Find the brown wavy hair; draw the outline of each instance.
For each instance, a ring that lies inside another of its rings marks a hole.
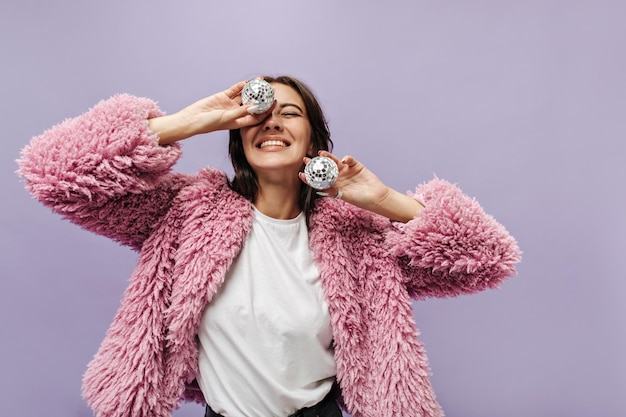
[[[302,80],[289,76],[284,75],[275,77],[263,75],[263,79],[270,83],[279,83],[293,88],[303,99],[311,129],[311,145],[314,153],[310,157],[315,156],[321,150],[332,151],[333,145],[325,116],[314,92]],[[234,129],[229,131],[229,153],[234,172],[234,177],[229,183],[230,187],[235,191],[251,201],[254,201],[258,194],[259,183],[256,174],[246,159],[243,147],[240,129]],[[299,193],[299,205],[308,218],[318,196],[312,188],[302,182]]]

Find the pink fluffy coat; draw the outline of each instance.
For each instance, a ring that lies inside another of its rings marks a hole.
[[[182,399],[204,401],[194,382],[198,367],[197,330],[205,304],[210,303],[250,230],[254,214],[251,203],[228,188],[226,174],[209,168],[193,176],[170,173],[182,150],[178,145],[158,147],[155,135],[148,129],[146,119],[163,114],[152,100],[120,94],[102,102],[78,118],[69,119],[38,136],[22,152],[19,173],[24,177],[27,189],[43,203],[85,229],[104,235],[139,251],[139,259],[112,325],[84,376],[83,395],[99,417],[169,417]],[[475,202],[450,183],[436,179],[418,187],[416,192],[427,206],[417,218],[406,224],[397,224],[339,200],[321,199],[312,214],[310,224],[310,246],[319,269],[331,316],[339,387],[347,410],[355,417],[394,416],[434,417],[443,415],[430,383],[426,354],[417,334],[410,298],[445,297],[497,287],[505,277],[514,275],[519,253],[515,240]]]

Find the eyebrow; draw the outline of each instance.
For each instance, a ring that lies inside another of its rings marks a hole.
[[[284,109],[286,107],[292,106],[297,108],[300,112],[304,113],[303,109],[298,105],[293,103],[283,103],[279,105],[280,109]]]

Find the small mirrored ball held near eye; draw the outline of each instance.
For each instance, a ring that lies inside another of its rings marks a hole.
[[[327,189],[333,186],[337,179],[339,172],[337,164],[329,157],[322,156],[318,156],[313,158],[305,165],[304,172],[307,183],[313,188],[319,190]]]
[[[250,110],[251,113],[258,114],[264,113],[269,110],[274,102],[275,98],[274,90],[268,82],[262,79],[254,79],[247,82],[241,93],[242,101],[242,105],[255,105]]]

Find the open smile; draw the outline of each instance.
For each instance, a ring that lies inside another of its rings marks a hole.
[[[291,144],[287,141],[281,138],[274,137],[272,138],[264,138],[259,141],[256,145],[257,149],[262,149],[270,147],[289,147]]]
[[[290,145],[289,144],[283,141],[273,140],[267,140],[269,141],[264,141],[259,144],[258,147],[262,149],[266,147],[278,146],[283,147],[287,147]]]

